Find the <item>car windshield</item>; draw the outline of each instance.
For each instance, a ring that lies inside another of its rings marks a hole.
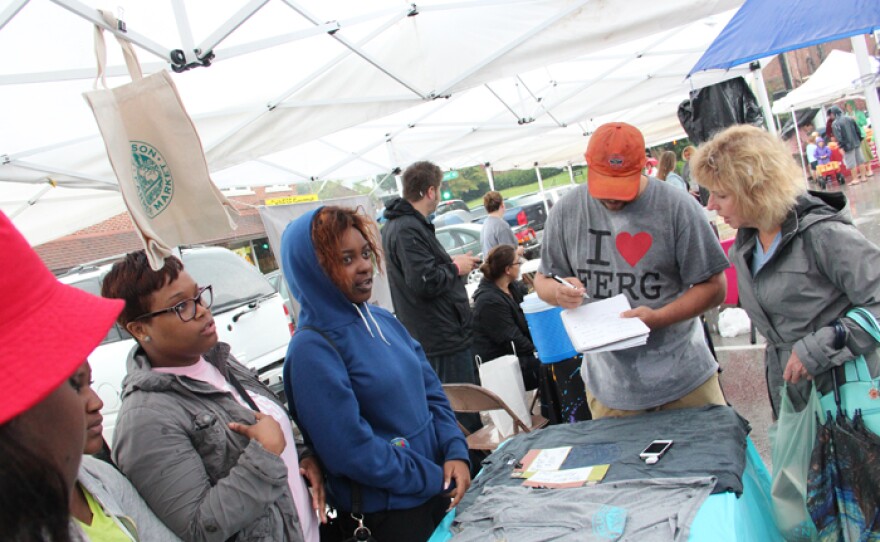
[[[470,209],[473,221],[487,215],[487,212],[484,206],[480,205]]]
[[[542,201],[540,194],[530,194],[516,197],[510,199],[510,206],[518,206],[527,205],[540,202]]]
[[[184,265],[186,269],[199,285],[213,285],[214,301],[211,311],[218,313],[233,307],[237,307],[261,298],[273,295],[276,291],[257,269],[233,253],[213,251],[209,252],[184,252],[183,257]]]
[[[97,296],[101,296],[101,285],[98,277],[93,277],[81,281],[73,282],[70,285]],[[109,330],[107,334],[102,341],[101,344],[111,343],[123,340],[129,338],[131,335],[117,324],[114,324]]]

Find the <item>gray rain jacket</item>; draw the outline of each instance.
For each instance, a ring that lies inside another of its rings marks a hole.
[[[758,231],[751,228],[740,228],[729,256],[737,271],[740,303],[768,343],[765,353],[765,373],[774,413],[778,415],[784,370],[793,348],[810,374],[815,376],[819,391],[825,393],[831,390],[831,380],[826,371],[864,353],[873,376],[880,372],[880,361],[874,351],[877,345],[873,338],[852,320],[843,316],[850,308],[863,307],[880,318],[880,249],[861,234],[851,222],[845,196],[841,193],[809,192],[798,198],[796,206],[782,225],[780,245],[754,278],[750,270]],[[798,410],[804,406],[810,390],[810,382],[802,380],[796,385],[787,387],[793,404]],[[839,317],[846,329],[845,346],[834,348],[835,333],[832,323]]]
[[[184,377],[153,371],[144,351],[137,345],[128,356],[126,377],[123,382],[122,403],[114,435],[113,457],[119,467],[159,518],[182,539],[189,541],[303,541],[299,520],[287,481],[287,468],[281,458],[264,449],[262,444],[229,430],[228,422],[256,423],[251,410],[240,405],[232,395],[218,390],[207,383]],[[225,376],[231,371],[246,390],[276,400],[272,393],[246,368],[233,359],[228,344],[219,343],[203,356]]]

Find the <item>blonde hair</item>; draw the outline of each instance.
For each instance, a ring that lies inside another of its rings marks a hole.
[[[688,160],[693,157],[693,154],[697,151],[696,147],[695,147],[691,145],[685,147],[682,151],[682,159],[686,161],[690,161]]]
[[[691,173],[698,183],[711,191],[725,192],[732,197],[738,211],[746,222],[756,225],[760,229],[770,229],[781,224],[795,205],[797,197],[805,191],[800,170],[789,151],[781,141],[763,129],[748,125],[734,125],[717,134],[709,141],[699,147],[691,160]]]
[[[670,172],[674,172],[677,162],[675,153],[669,150],[662,152],[659,163],[659,168],[657,176],[658,179],[665,181]]]

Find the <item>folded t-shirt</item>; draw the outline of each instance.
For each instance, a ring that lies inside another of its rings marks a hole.
[[[523,480],[510,477],[515,464],[523,458],[529,450],[570,446],[597,445],[581,448],[587,453],[596,453],[610,467],[602,483],[634,479],[712,477],[717,479],[713,493],[732,491],[738,495],[742,494],[742,476],[746,462],[746,439],[751,427],[732,407],[713,405],[705,407],[654,412],[623,418],[607,418],[570,424],[550,426],[540,430],[514,437],[483,461],[483,469],[459,505],[458,512],[465,510],[486,486],[513,486],[521,484]],[[659,439],[670,439],[675,442],[658,463],[649,466],[638,455],[653,441]]]

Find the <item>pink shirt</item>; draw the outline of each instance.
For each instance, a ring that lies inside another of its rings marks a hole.
[[[288,484],[295,503],[304,537],[307,542],[319,542],[318,522],[311,504],[311,498],[303,478],[300,474],[297,453],[291,425],[288,415],[281,407],[268,398],[261,395],[248,392],[251,398],[261,411],[275,419],[281,427],[286,441],[285,448],[280,457],[288,468]],[[155,371],[187,377],[207,383],[222,391],[229,393],[243,406],[250,408],[236,390],[223,376],[215,366],[209,363],[202,357],[197,363],[186,367],[153,368]]]

